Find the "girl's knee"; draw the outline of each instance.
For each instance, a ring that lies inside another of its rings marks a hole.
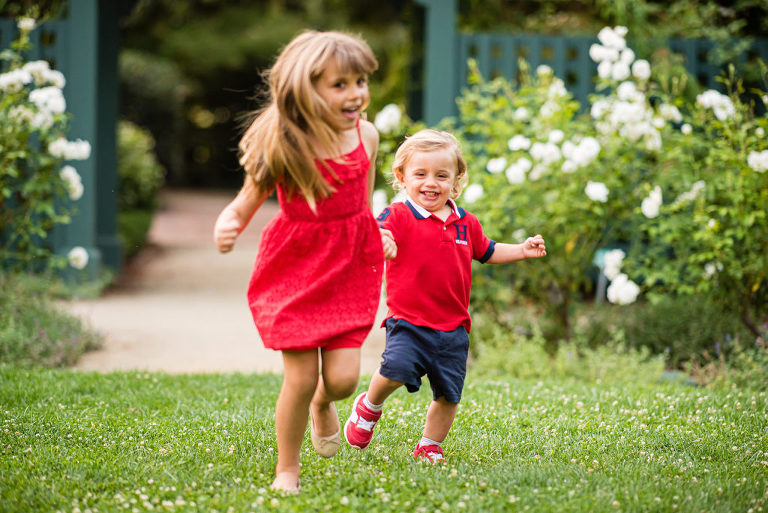
[[[332,376],[324,375],[323,379],[326,391],[329,396],[339,399],[347,397],[353,394],[357,387],[359,379],[358,373],[345,373],[340,375],[336,374]]]

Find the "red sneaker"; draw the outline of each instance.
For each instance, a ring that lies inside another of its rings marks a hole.
[[[344,427],[344,431],[347,442],[353,447],[359,449],[363,449],[367,447],[371,441],[374,427],[381,415],[381,411],[377,412],[373,411],[366,407],[362,400],[367,393],[362,393],[356,397],[353,405],[352,412]]]
[[[437,445],[424,445],[426,446],[417,445],[414,451],[413,456],[415,458],[424,458],[432,464],[442,463],[444,460],[443,452],[441,447]]]

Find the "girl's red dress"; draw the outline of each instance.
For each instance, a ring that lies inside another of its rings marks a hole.
[[[325,178],[337,190],[329,197],[318,201],[315,215],[299,193],[288,198],[280,185],[277,189],[280,210],[264,229],[248,290],[248,299],[253,318],[265,347],[277,350],[306,350],[322,347],[360,347],[373,325],[380,297],[383,266],[383,251],[378,226],[367,203],[369,158],[364,147],[358,126],[359,144],[353,151],[336,159],[325,161],[337,175],[338,180],[334,179],[328,170],[316,163]]]

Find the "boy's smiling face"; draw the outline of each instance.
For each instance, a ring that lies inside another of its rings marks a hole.
[[[432,213],[437,214],[441,209],[445,208],[455,182],[457,174],[457,164],[455,154],[448,146],[431,151],[418,151],[414,153],[404,166],[402,175],[398,174],[397,178],[401,183],[409,198],[420,206]]]

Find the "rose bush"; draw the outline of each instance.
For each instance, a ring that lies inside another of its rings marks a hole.
[[[69,223],[77,201],[82,197],[84,190],[81,178],[74,165],[64,165],[65,161],[83,160],[89,158],[91,149],[87,140],[67,141],[66,136],[68,116],[62,91],[66,78],[58,71],[51,69],[46,61],[25,61],[24,55],[31,47],[29,35],[37,23],[33,18],[22,18],[18,20],[19,38],[0,54],[0,179],[0,261],[5,271],[39,270],[65,266],[68,260],[73,267],[81,269],[88,264],[88,253],[81,247],[70,248],[67,255],[54,255],[48,238],[55,225]]]
[[[572,304],[593,291],[596,253],[601,248],[622,248],[627,258],[612,258],[607,299],[618,304],[632,303],[643,293],[652,300],[663,294],[711,294],[725,309],[739,312],[746,325],[757,335],[768,306],[768,190],[766,120],[739,99],[743,90],[735,78],[728,79],[730,95],[709,91],[702,93],[695,104],[686,104],[680,94],[685,86],[684,77],[665,81],[664,87],[654,82],[651,66],[625,45],[626,28],[603,28],[589,55],[599,63],[599,92],[583,110],[548,66],[540,66],[533,74],[522,61],[519,84],[514,87],[503,78],[485,81],[470,61],[470,86],[458,100],[460,116],[452,129],[461,140],[469,168],[470,183],[462,200],[479,218],[492,238],[515,243],[534,233],[543,233],[548,243],[547,259],[508,266],[478,266],[472,305],[503,323],[515,289],[539,307],[551,321],[546,334],[551,342],[570,337]]]

